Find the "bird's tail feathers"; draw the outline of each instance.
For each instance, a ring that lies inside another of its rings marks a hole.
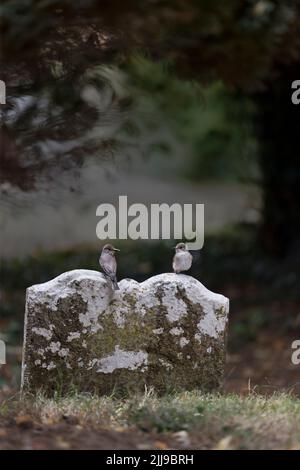
[[[105,273],[104,274],[107,279],[111,284],[115,291],[116,290],[120,290],[120,289],[117,282],[117,278],[115,277],[113,278]]]

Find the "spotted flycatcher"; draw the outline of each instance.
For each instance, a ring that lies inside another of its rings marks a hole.
[[[175,254],[173,260],[173,269],[176,274],[180,273],[181,271],[185,271],[189,270],[192,264],[193,257],[192,256],[188,250],[186,244],[184,243],[178,243],[175,248]]]
[[[115,290],[119,290],[119,286],[118,286],[116,274],[117,272],[117,263],[115,255],[116,250],[117,251],[121,251],[116,248],[115,248],[110,244],[106,244],[103,248],[99,259],[99,263],[105,275],[111,282]]]

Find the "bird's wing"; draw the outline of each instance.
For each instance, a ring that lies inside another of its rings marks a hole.
[[[117,268],[115,260],[106,260],[101,257],[100,256],[99,263],[104,273],[111,278],[114,278],[116,275],[116,270]]]
[[[176,270],[179,266],[178,267],[180,260],[180,255],[179,257],[177,253],[176,253],[173,258],[173,262],[172,265],[174,270]]]
[[[116,276],[116,271],[110,266],[104,265],[106,266],[101,266],[104,272],[108,277],[113,278]]]

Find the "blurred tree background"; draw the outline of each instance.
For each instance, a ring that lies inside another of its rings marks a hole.
[[[299,121],[290,99],[290,87],[299,66],[299,1],[233,0],[226,2],[199,0],[181,1],[149,0],[72,2],[15,0],[3,2],[1,8],[1,76],[7,84],[9,97],[30,95],[36,98],[28,104],[10,126],[3,126],[1,163],[3,178],[25,187],[34,177],[33,172],[39,172],[63,159],[62,165],[78,164],[87,153],[111,150],[114,144],[112,136],[100,139],[84,132],[97,119],[116,120],[116,110],[122,114],[128,105],[128,99],[118,97],[112,91],[110,107],[102,103],[105,109],[93,109],[91,100],[85,99],[80,92],[86,83],[98,81],[98,88],[108,80],[92,69],[107,64],[128,68],[127,62],[134,49],[145,50],[154,61],[170,61],[177,76],[206,83],[221,79],[233,93],[232,101],[242,91],[256,107],[256,132],[260,137],[260,148],[255,152],[260,165],[264,195],[263,234],[264,248],[278,254],[286,253],[298,240],[299,216],[297,208],[299,197],[299,169],[296,153]],[[201,147],[203,154],[190,171],[196,179],[198,175],[205,177],[224,169],[225,177],[231,172],[226,153],[238,153],[238,141],[243,141],[242,128],[233,133],[234,119],[220,130],[217,122],[205,131],[199,122],[200,132],[192,126],[191,135],[185,133],[194,107],[179,115],[177,125],[181,128],[182,136],[193,140],[192,146]],[[184,100],[183,88],[174,79],[166,83],[159,69],[145,60],[140,66],[141,71],[135,62],[133,66],[139,86],[151,91],[152,98],[157,98],[160,106],[167,100],[167,109],[172,113],[172,97],[167,93],[162,97],[162,90],[168,86],[170,95],[178,90]],[[37,139],[59,141],[69,139],[68,153],[51,149],[52,163],[37,143]],[[220,97],[215,90],[219,119],[224,117]],[[25,162],[20,160],[17,148],[26,147]],[[11,130],[22,131],[22,137],[11,136]],[[214,116],[204,115],[202,120],[211,121]],[[80,135],[80,141],[75,146],[70,143]],[[192,96],[185,84],[186,99]],[[245,153],[251,153],[246,140]],[[38,120],[36,107],[42,115]],[[35,145],[29,144],[34,137]],[[86,117],[82,123],[82,112]]]
[[[1,107],[1,189],[3,197],[16,188],[27,194],[44,186],[55,192],[56,185],[65,184],[67,174],[77,177],[90,159],[101,165],[119,155],[125,159],[135,158],[135,166],[147,164],[148,172],[159,175],[164,174],[195,184],[213,181],[218,183],[243,182],[256,185],[263,195],[259,221],[249,225],[230,227],[208,238],[200,256],[196,257],[192,274],[204,279],[209,288],[219,289],[232,299],[233,323],[230,346],[234,350],[249,340],[258,340],[258,331],[276,330],[284,319],[285,335],[292,335],[299,326],[299,239],[300,219],[299,108],[291,103],[291,83],[299,77],[300,23],[300,0],[229,0],[225,2],[214,0],[101,0],[75,1],[37,0],[3,0],[0,9],[1,58],[0,71],[7,88],[7,105]],[[42,253],[22,259],[3,259],[1,266],[2,300],[1,328],[17,345],[20,341],[25,287],[33,283],[42,282],[63,271],[80,265],[98,269],[94,248],[83,246],[54,254]],[[169,269],[170,260],[169,247],[162,243],[156,246],[126,243],[120,267],[120,277],[128,275],[128,269],[137,280]],[[276,342],[279,356],[282,351],[276,334],[269,340]],[[70,191],[74,191],[72,178],[67,180]]]

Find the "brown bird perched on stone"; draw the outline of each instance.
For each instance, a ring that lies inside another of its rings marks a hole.
[[[119,290],[119,286],[118,286],[116,274],[117,272],[117,263],[115,255],[115,252],[120,250],[114,247],[110,244],[106,244],[103,248],[99,259],[99,264],[103,271],[105,276],[110,280],[115,290]]]
[[[188,251],[187,247],[185,243],[178,243],[175,248],[175,254],[173,260],[173,269],[176,274],[180,273],[181,271],[185,271],[189,270],[192,264],[193,258],[189,251]]]

